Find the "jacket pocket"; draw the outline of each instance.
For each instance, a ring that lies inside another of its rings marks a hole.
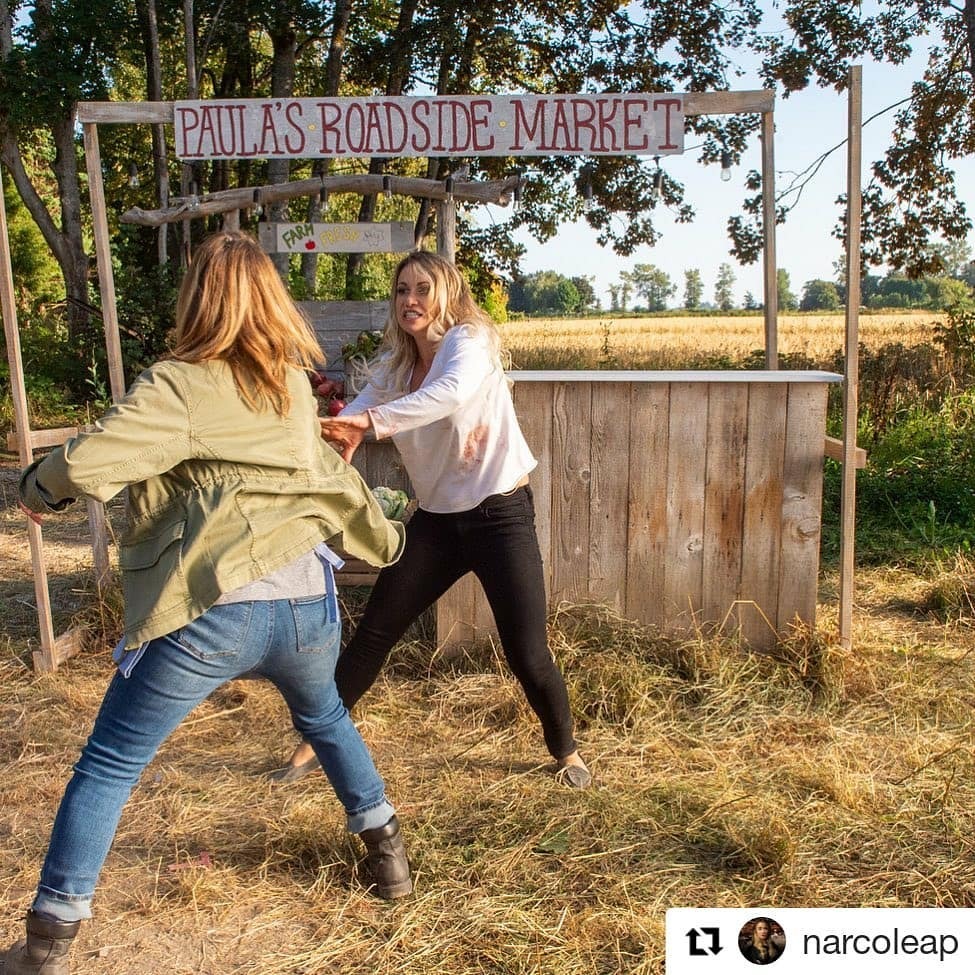
[[[119,549],[119,562],[124,600],[127,631],[137,627],[159,614],[169,612],[178,607],[187,605],[187,596],[183,573],[182,547],[184,540],[185,520],[181,513],[181,518],[164,524],[148,526],[151,534],[143,533],[122,543]]]
[[[297,648],[299,653],[306,652],[323,653],[332,652],[337,656],[341,639],[341,622],[330,618],[327,599],[323,597],[313,597],[308,599],[299,599],[291,600],[296,630]]]
[[[136,541],[120,546],[119,565],[122,570],[144,570],[156,565],[165,551],[173,544],[182,540],[186,521],[181,520],[162,527],[153,534]]]

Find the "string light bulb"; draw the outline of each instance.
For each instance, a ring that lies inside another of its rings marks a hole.
[[[515,171],[517,180],[513,190],[512,199],[512,213],[518,213],[521,208],[523,181],[523,170],[519,169]]]
[[[253,211],[255,216],[259,219],[261,218],[264,212],[262,190],[259,188],[255,188],[253,195]]]
[[[723,149],[721,153],[721,180],[725,182],[729,181],[731,178],[732,156],[729,150]]]
[[[585,211],[589,211],[594,207],[593,190],[593,166],[587,163],[583,168],[581,172],[581,190],[583,198],[583,203]]]
[[[662,192],[664,180],[664,174],[660,164],[660,157],[655,157],[656,168],[653,175],[652,186],[652,196],[654,200],[659,199]]]
[[[140,178],[137,164],[133,161],[129,163],[128,170],[128,185],[132,188],[138,188],[140,184]]]
[[[382,178],[382,190],[384,198],[388,200],[392,198],[392,193],[390,177],[388,174],[384,174]]]
[[[453,198],[454,180],[452,175],[447,175],[444,185],[447,203],[453,203]]]

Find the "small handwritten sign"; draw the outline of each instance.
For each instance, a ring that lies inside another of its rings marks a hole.
[[[406,252],[414,248],[414,225],[408,221],[385,223],[259,223],[259,239],[264,250],[269,253],[349,253]]]
[[[176,155],[182,159],[369,157],[576,155],[658,155],[682,153],[684,137],[683,95],[671,93],[581,94],[278,99],[251,99],[174,102]]]

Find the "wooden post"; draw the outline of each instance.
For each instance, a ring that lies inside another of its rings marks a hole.
[[[858,402],[858,322],[861,288],[861,244],[862,66],[852,66],[849,75],[848,144],[848,189],[846,251],[847,284],[843,421],[843,457],[841,482],[839,636],[841,645],[848,648],[852,645],[852,623],[855,538],[856,448]]]
[[[10,375],[10,383],[16,427],[17,445],[21,466],[28,466],[32,459],[30,427],[15,302],[4,195],[2,189],[2,168],[0,168],[0,295]],[[34,655],[37,670],[53,670],[55,666],[55,641],[40,525],[27,518],[27,524],[39,626],[41,650]]]
[[[17,321],[5,204],[2,189],[2,167],[0,167],[0,298],[10,372],[10,386],[15,418],[18,454],[21,466],[29,466],[33,456],[26,391]],[[55,638],[41,531],[41,526],[30,519],[26,518],[39,627],[40,650],[32,652],[35,670],[48,672],[55,670],[59,662],[80,650],[79,632],[71,631],[60,638]]]
[[[762,113],[761,143],[762,147],[762,181],[764,248],[764,288],[765,362],[768,369],[778,369],[777,328],[778,303],[776,255],[776,222],[774,160],[774,129],[773,112],[769,110]]]
[[[437,222],[436,234],[437,242],[437,253],[453,263],[456,255],[456,203],[452,200],[445,200],[436,202]]]
[[[123,369],[117,315],[114,277],[111,260],[110,241],[102,176],[100,154],[96,123],[88,122],[83,125],[86,165],[88,173],[95,245],[111,392],[114,400],[118,401],[124,396],[126,387]]]

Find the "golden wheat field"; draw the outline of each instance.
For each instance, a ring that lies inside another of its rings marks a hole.
[[[527,319],[512,321],[499,326],[516,368],[587,368],[660,369],[685,368],[723,357],[733,361],[765,349],[764,322],[761,315],[624,317],[607,315],[584,319]],[[779,353],[822,363],[830,362],[843,348],[846,324],[843,314],[808,314],[779,315],[777,323],[777,345]],[[858,324],[859,342],[870,350],[897,343],[910,347],[930,342],[936,326],[944,321],[944,315],[933,312],[908,311],[860,316]]]

